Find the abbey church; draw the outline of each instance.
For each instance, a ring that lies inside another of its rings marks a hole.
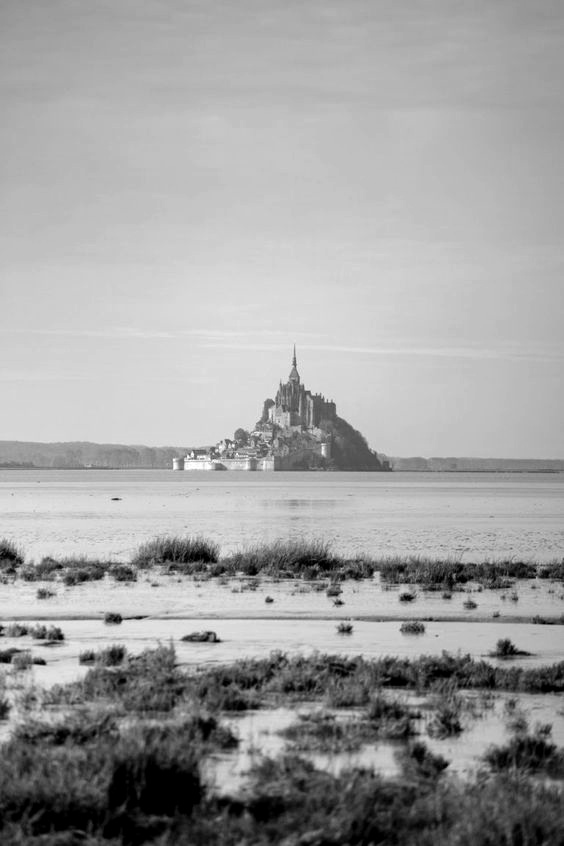
[[[287,383],[280,383],[274,403],[268,409],[268,422],[283,428],[298,427],[311,430],[318,427],[321,420],[333,421],[336,417],[336,405],[332,400],[328,401],[320,394],[311,394],[301,382],[297,367],[296,350],[294,345],[292,367]]]

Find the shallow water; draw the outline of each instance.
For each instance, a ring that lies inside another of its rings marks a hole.
[[[407,636],[400,633],[398,622],[355,622],[353,635],[339,635],[333,620],[308,620],[301,624],[294,620],[254,620],[252,624],[242,619],[148,619],[128,620],[119,625],[105,625],[102,620],[56,620],[67,637],[63,643],[47,646],[28,637],[2,638],[1,648],[31,649],[33,655],[44,657],[48,665],[34,667],[31,674],[41,686],[71,681],[83,675],[89,669],[78,664],[78,655],[85,650],[97,650],[115,643],[123,644],[134,654],[161,644],[174,643],[179,665],[191,667],[227,663],[246,657],[264,658],[277,649],[292,654],[310,654],[316,651],[351,656],[362,655],[366,658],[394,655],[415,657],[421,654],[441,655],[442,651],[468,653],[476,658],[486,657],[500,637],[508,637],[521,649],[531,652],[530,656],[511,659],[512,665],[531,667],[563,660],[562,627],[518,624],[472,623],[457,622],[427,623],[426,633],[421,636]],[[220,643],[192,643],[180,641],[184,635],[199,630],[214,630],[221,639]],[[488,659],[499,664],[498,659]]]
[[[523,713],[532,729],[539,723],[552,725],[552,739],[559,746],[564,746],[564,711],[561,697],[553,694],[539,695],[523,694],[517,697],[502,693],[492,697],[485,709],[479,705],[479,694],[472,692],[463,694],[467,700],[476,702],[478,716],[473,717],[468,713],[462,716],[463,732],[457,736],[443,739],[431,738],[426,731],[431,712],[425,708],[425,698],[418,696],[390,690],[389,697],[397,697],[421,710],[421,718],[414,720],[416,739],[423,740],[435,754],[440,754],[450,762],[448,772],[465,777],[474,774],[482,764],[482,758],[490,746],[506,743],[510,737],[505,710],[507,699],[517,699],[517,709]],[[264,757],[275,757],[292,748],[279,733],[298,720],[298,715],[321,710],[319,703],[305,703],[298,706],[248,712],[223,719],[240,740],[239,748],[231,752],[214,754],[205,764],[205,776],[218,792],[234,792],[245,788],[249,770]],[[344,770],[356,767],[369,767],[385,776],[397,776],[401,770],[397,755],[406,745],[400,741],[383,740],[364,744],[356,751],[313,753],[300,751],[299,755],[312,761],[316,767],[336,775]],[[358,718],[359,712],[333,712],[340,719]]]
[[[451,599],[443,599],[441,592],[416,589],[416,599],[411,602],[400,602],[402,587],[382,585],[377,574],[373,580],[343,582],[340,599],[344,604],[337,607],[324,591],[328,582],[316,583],[288,580],[210,579],[202,582],[190,577],[166,576],[156,570],[142,573],[136,583],[115,582],[110,578],[68,587],[59,582],[27,582],[20,580],[0,586],[0,619],[24,618],[29,619],[101,616],[107,611],[117,611],[124,616],[144,615],[195,619],[212,617],[254,619],[263,617],[268,620],[289,617],[304,621],[317,618],[357,620],[367,618],[399,619],[428,618],[492,621],[495,612],[499,624],[511,620],[529,620],[535,616],[558,618],[564,613],[564,583],[540,579],[516,581],[513,587],[505,591],[478,590],[476,585],[467,585],[465,592],[454,592]],[[46,587],[57,595],[45,600],[37,599],[37,588]],[[466,609],[463,603],[470,598],[476,603],[476,609]],[[264,601],[268,595],[275,601],[269,604]]]
[[[454,556],[464,561],[503,558],[544,560],[562,557],[564,549],[564,475],[516,474],[193,474],[156,471],[0,471],[0,534],[21,544],[28,558],[84,554],[127,561],[140,543],[161,533],[202,534],[219,541],[223,554],[246,544],[284,537],[317,537],[330,541],[339,554]],[[439,593],[418,591],[414,603],[399,602],[399,586],[386,590],[377,577],[367,582],[344,582],[341,607],[306,583],[261,580],[257,590],[247,590],[247,580],[208,580],[166,576],[156,572],[142,573],[137,584],[115,583],[109,579],[73,587],[47,582],[57,595],[49,600],[37,600],[38,583],[17,582],[0,586],[0,621],[49,619],[64,629],[66,641],[50,648],[28,638],[0,638],[0,648],[23,647],[45,658],[48,665],[17,674],[5,666],[12,688],[36,683],[42,686],[79,679],[89,668],[78,665],[79,652],[122,642],[131,653],[173,642],[181,665],[192,667],[267,655],[273,650],[307,654],[313,651],[371,657],[389,654],[410,656],[460,651],[479,658],[489,652],[499,638],[507,637],[532,656],[514,659],[518,666],[535,666],[564,659],[564,627],[531,625],[532,616],[559,618],[564,611],[564,585],[540,580],[517,581],[514,590],[456,593],[447,601]],[[275,730],[296,717],[292,710],[278,709],[249,714],[236,720],[243,746],[236,756],[217,755],[209,776],[232,789],[259,751],[277,753],[284,745]],[[488,744],[504,737],[500,696],[495,709],[468,726],[460,738],[444,741],[424,739],[437,751],[454,761],[451,768],[461,772],[473,768]],[[389,774],[397,772],[394,743],[382,742],[345,755],[315,755],[314,763],[334,772],[347,766],[369,765]],[[552,696],[525,697],[533,721],[553,722],[556,742],[564,743],[561,701]],[[222,643],[182,643],[182,635],[201,629],[215,629]],[[426,631],[421,637],[400,634],[401,619],[425,619]],[[110,627],[102,622],[106,610],[143,618]],[[352,635],[338,635],[335,624],[344,618],[353,620]],[[463,608],[469,595],[478,605],[473,610]],[[10,729],[0,724],[0,738]],[[267,593],[275,602],[265,604]]]
[[[564,554],[564,474],[416,473],[198,473],[163,471],[124,471],[0,470],[0,533],[22,545],[29,556],[81,554],[128,559],[139,543],[160,533],[203,534],[218,541],[224,553],[246,544],[290,536],[320,537],[329,540],[340,553],[348,555],[364,552],[374,555],[411,554],[460,557],[464,560],[507,557],[547,560]]]

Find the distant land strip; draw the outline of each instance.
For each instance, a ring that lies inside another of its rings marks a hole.
[[[200,449],[202,445],[177,447],[165,446],[153,447],[142,445],[105,444],[83,441],[50,443],[0,440],[0,468],[5,469],[171,469],[173,458],[182,458],[192,448]],[[564,459],[552,459],[530,458],[522,459],[463,457],[397,457],[378,453],[383,458],[389,460],[394,471],[429,472],[501,472],[530,473],[534,472],[557,473],[564,472]]]

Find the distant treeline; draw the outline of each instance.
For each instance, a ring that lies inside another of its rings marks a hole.
[[[430,458],[416,457],[404,458],[391,456],[390,461],[394,471],[471,472],[564,472],[564,460],[558,459],[511,459],[489,458],[447,457],[434,457]]]
[[[172,458],[183,457],[191,447],[151,447],[140,445],[100,444],[89,442],[62,442],[52,443],[9,441],[0,441],[0,468],[10,469],[45,468],[71,469],[80,468],[123,468],[172,469]],[[441,457],[426,458],[422,457],[388,457],[394,471],[467,472],[564,472],[564,459],[513,459]],[[336,453],[347,448],[346,455],[340,456],[347,466],[355,466],[352,460],[362,445],[368,451],[362,436],[353,439],[348,432],[334,432]],[[337,436],[345,434],[349,436],[343,440]],[[379,458],[387,458],[382,453]]]
[[[16,469],[36,467],[65,469],[88,468],[98,469],[111,468],[172,468],[172,459],[186,454],[186,447],[152,447],[132,445],[106,444],[99,444],[88,442],[71,442],[49,443],[9,441],[0,441],[0,467]]]

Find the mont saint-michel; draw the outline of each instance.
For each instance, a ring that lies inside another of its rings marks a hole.
[[[387,460],[380,459],[375,451],[371,450],[365,438],[345,420],[338,416],[335,402],[307,389],[301,379],[297,366],[296,349],[294,345],[291,369],[286,383],[281,380],[274,399],[268,397],[263,404],[261,417],[250,431],[240,428],[235,431],[233,438],[224,438],[214,446],[190,450],[186,457],[173,459],[173,470],[235,470],[258,471],[303,470],[335,470],[388,471],[392,468]]]

